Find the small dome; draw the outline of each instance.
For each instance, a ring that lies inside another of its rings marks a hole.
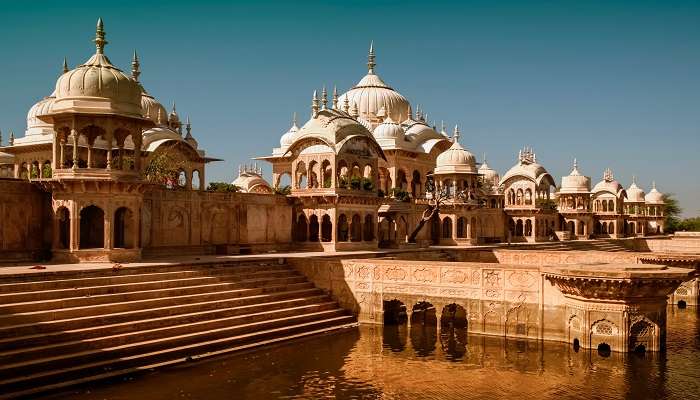
[[[649,204],[663,204],[665,203],[664,194],[660,192],[656,189],[655,182],[652,185],[652,189],[645,197],[645,202]]]
[[[41,120],[36,116],[48,114],[52,111],[53,104],[56,98],[55,91],[51,95],[42,99],[30,108],[27,114],[27,126],[26,135],[39,134],[46,130],[53,131],[53,124]]]
[[[55,90],[56,98],[53,108],[54,113],[66,111],[101,114],[107,113],[125,115],[135,117],[142,117],[141,100],[142,89],[138,83],[126,75],[111,63],[107,56],[102,53],[105,43],[101,20],[99,20],[95,42],[97,46],[97,51],[90,59],[76,68],[61,75],[57,81]]]
[[[633,181],[629,188],[626,190],[627,196],[624,202],[645,202],[645,194],[643,190],[636,185],[636,181],[634,178]]]
[[[255,171],[247,169],[239,172],[239,176],[231,183],[240,188],[241,192],[247,193],[251,193],[272,194],[273,192],[271,187],[267,181],[263,178],[260,170]]]
[[[159,114],[162,120],[162,116],[167,115],[165,108],[152,96],[144,91],[143,90],[141,97],[141,105],[143,112],[143,116],[148,119],[157,124],[158,124],[159,120]],[[161,121],[161,123],[165,123],[165,121]]]
[[[487,164],[486,159],[478,169],[478,173],[482,175],[484,180],[490,182],[495,186],[499,185],[500,177],[497,171],[493,169]]]
[[[583,175],[579,172],[576,160],[574,160],[574,164],[571,173],[567,176],[562,176],[562,182],[561,186],[560,193],[586,193],[590,192],[590,187],[591,181],[589,177]]]
[[[474,174],[478,173],[476,166],[476,160],[473,154],[461,146],[458,141],[458,132],[457,130],[455,139],[451,147],[439,154],[436,160],[436,166],[434,173],[438,174],[445,173],[467,173]]]
[[[297,122],[296,114],[295,112],[293,119],[292,125],[288,131],[281,136],[280,140],[280,144],[282,148],[288,148],[294,141],[295,136],[299,129]]]
[[[372,133],[376,139],[403,139],[404,135],[404,131],[400,124],[394,121],[389,114],[385,120],[374,129]]]

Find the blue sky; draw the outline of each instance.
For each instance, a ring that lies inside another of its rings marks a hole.
[[[207,180],[232,180],[238,164],[269,153],[289,126],[292,113],[297,111],[303,123],[308,118],[311,92],[324,84],[344,91],[364,76],[368,42],[374,39],[380,76],[412,102],[426,110],[431,120],[460,125],[463,144],[480,157],[485,151],[490,165],[503,174],[515,161],[518,149],[527,144],[535,148],[539,159],[557,179],[568,172],[575,156],[582,171],[598,182],[607,166],[626,187],[634,174],[646,191],[656,179],[658,190],[675,193],[688,217],[700,213],[700,1],[422,1],[338,1],[212,2],[201,0],[195,3],[174,1],[102,2],[2,2],[1,45],[0,127],[6,142],[8,129],[23,133],[27,108],[51,92],[65,55],[71,67],[86,60],[95,51],[91,41],[97,16],[103,17],[109,43],[105,51],[115,65],[129,71],[130,55],[135,47],[141,56],[143,85],[168,108],[174,99],[181,117],[191,116],[194,136],[209,155],[226,160],[209,166]]]

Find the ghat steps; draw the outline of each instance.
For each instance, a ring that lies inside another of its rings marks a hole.
[[[232,265],[137,267],[112,270],[69,272],[0,278],[0,398],[20,397],[98,379],[102,379],[200,358],[357,326],[355,319],[336,304],[332,299],[289,266],[267,261]]]

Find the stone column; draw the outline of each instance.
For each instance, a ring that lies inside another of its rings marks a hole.
[[[60,140],[59,153],[59,164],[57,168],[61,169],[65,168],[65,138],[61,138]]]
[[[93,168],[93,144],[89,142],[88,141],[87,154],[87,168]]]
[[[54,133],[54,136],[52,146],[52,170],[56,170],[57,168],[58,161],[59,157],[59,147],[58,142],[59,140],[58,133]]]
[[[105,207],[104,214],[104,232],[103,236],[104,238],[103,247],[106,249],[113,249],[113,231],[112,227],[114,210],[110,207]]]
[[[142,139],[141,135],[135,135],[137,136],[132,136],[134,143],[134,152],[133,156],[134,158],[134,170],[138,173],[140,173],[141,169],[141,153]],[[190,178],[190,187],[192,182]]]
[[[73,136],[73,164],[72,169],[75,170],[78,168],[78,152],[79,136],[77,130],[73,129],[71,129],[71,133]]]
[[[124,151],[124,147],[123,143],[121,144],[117,143],[118,149],[118,161],[117,168],[115,169],[123,170],[124,168],[123,158]]]
[[[80,243],[79,244],[80,217],[79,210],[77,205],[74,202],[71,207],[70,220],[70,242],[69,247],[71,251],[75,251],[79,249]]]
[[[106,140],[107,142],[106,167],[107,171],[112,169],[112,145],[113,139],[111,131],[107,136]]]

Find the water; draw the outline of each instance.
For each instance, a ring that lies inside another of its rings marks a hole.
[[[436,329],[363,326],[357,331],[326,336],[236,355],[91,385],[46,397],[50,399],[150,400],[195,399],[219,400],[240,399],[498,399],[700,399],[700,312],[695,309],[669,308],[667,351],[661,354],[600,356],[596,351],[578,350],[562,344],[507,340],[500,338],[467,335],[459,330],[444,329],[438,334]]]

